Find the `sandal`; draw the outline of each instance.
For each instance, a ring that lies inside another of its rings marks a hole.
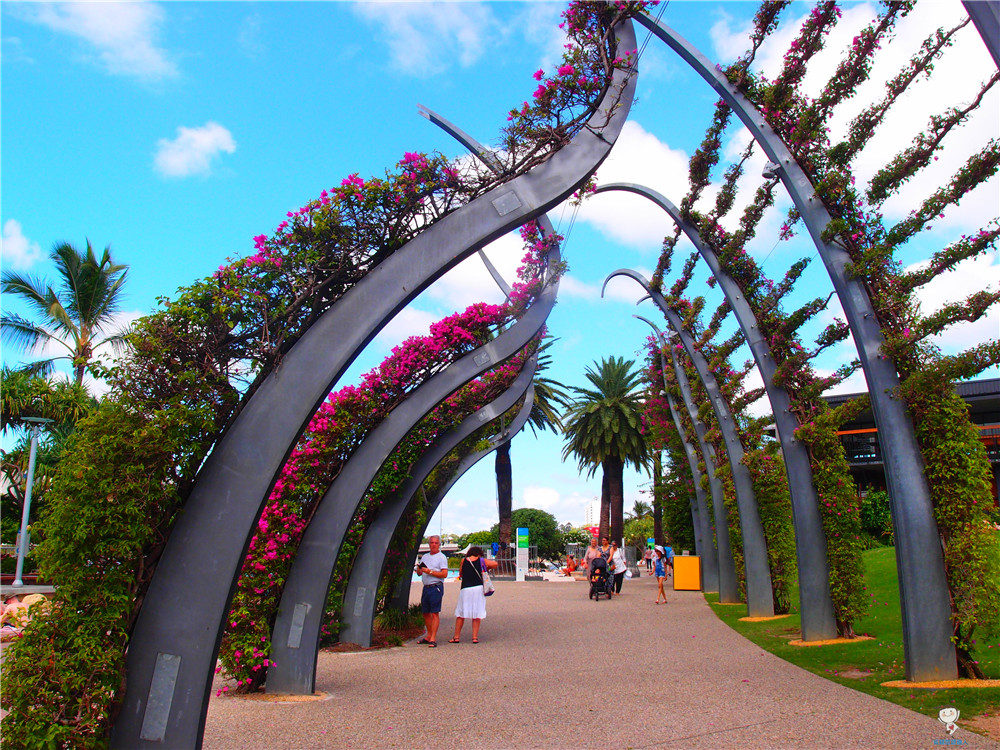
[[[479,640],[475,638],[470,641],[474,644],[478,644],[479,642]]]
[[[448,641],[448,642],[453,644],[457,644],[460,643],[460,639],[456,638],[453,638]]]
[[[429,640],[426,642],[429,648],[435,648],[438,646],[437,645],[436,641],[429,641]]]
[[[425,637],[421,637],[417,642],[418,646],[420,644],[428,644],[432,642]]]

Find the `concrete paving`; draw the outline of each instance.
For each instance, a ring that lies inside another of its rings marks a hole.
[[[939,721],[828,681],[776,658],[741,637],[716,618],[699,592],[668,592],[669,604],[656,606],[653,578],[627,580],[620,599],[590,601],[583,582],[499,582],[482,625],[480,644],[472,644],[469,622],[459,646],[446,643],[453,630],[457,586],[447,584],[438,649],[409,642],[403,647],[356,653],[320,653],[317,688],[326,697],[308,702],[277,702],[224,697],[211,699],[203,746],[208,750],[347,748],[520,748],[524,749],[615,748],[831,748],[929,748],[958,744],[965,748],[1000,748],[1000,743],[961,729],[950,739]]]

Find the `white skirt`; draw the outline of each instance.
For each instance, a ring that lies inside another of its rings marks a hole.
[[[481,585],[460,589],[458,601],[455,612],[455,618],[474,619],[482,619],[486,617],[486,602],[482,584]]]

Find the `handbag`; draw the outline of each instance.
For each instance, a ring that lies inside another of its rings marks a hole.
[[[484,596],[492,596],[495,592],[495,587],[489,575],[486,570],[484,562],[480,558],[480,574],[483,584]]]

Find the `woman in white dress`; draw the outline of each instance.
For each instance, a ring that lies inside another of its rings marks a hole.
[[[484,559],[481,547],[472,546],[461,564],[459,576],[461,587],[455,613],[456,620],[454,636],[448,643],[459,643],[465,619],[472,619],[472,643],[477,644],[481,620],[486,617],[486,607],[482,573],[483,569],[495,569],[498,565],[497,561]]]

